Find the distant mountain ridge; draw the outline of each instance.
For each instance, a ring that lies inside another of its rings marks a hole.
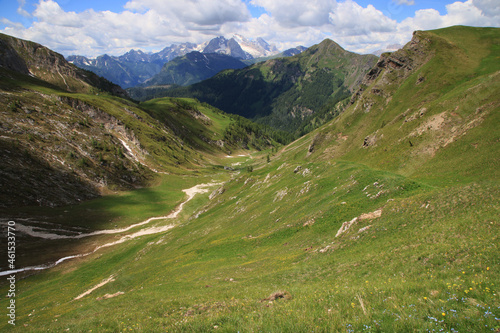
[[[238,59],[225,54],[211,53],[201,53],[197,51],[193,51],[183,56],[174,59],[164,65],[160,72],[144,83],[147,86],[176,84],[183,86],[193,84],[209,78],[223,70],[228,69],[239,69],[248,66]]]
[[[217,37],[208,42],[208,44],[200,44],[203,48],[203,53],[217,53],[229,55],[236,58],[245,60],[266,57],[278,54],[279,50],[273,45],[269,45],[263,38],[259,38],[255,41],[251,41],[240,35],[235,35],[229,40],[222,36]]]
[[[234,35],[230,40],[222,36],[217,37],[201,44],[187,43],[177,44],[173,44],[156,53],[148,53],[138,50],[132,50],[120,56],[110,56],[105,54],[93,59],[78,55],[73,55],[66,57],[67,61],[79,67],[93,72],[124,88],[133,87],[143,83],[160,72],[163,65],[177,57],[183,56],[191,52],[195,51],[203,53],[215,53],[227,55],[240,60],[248,60],[272,56],[280,53],[276,46],[268,44],[264,39],[258,38],[254,41],[248,39],[240,35]]]
[[[293,57],[271,59],[239,70],[230,70],[220,73],[209,79],[190,86],[168,90],[161,92],[157,90],[151,91],[155,96],[192,97],[215,106],[225,111],[243,116],[281,130],[289,131],[296,136],[304,134],[324,123],[340,112],[342,107],[338,103],[346,99],[356,90],[364,76],[379,59],[373,55],[361,55],[347,51],[333,41],[327,39],[322,42]],[[137,96],[134,91],[128,90],[132,97],[147,99],[152,96]]]
[[[93,72],[108,79],[124,88],[136,86],[144,82],[153,76],[159,73],[163,65],[167,62],[175,58],[186,54],[196,49],[198,45],[191,43],[184,43],[182,44],[173,44],[156,53],[149,54],[139,50],[132,50],[120,56],[110,56],[105,54],[92,59],[83,56],[73,55],[67,57],[67,61],[79,67]]]
[[[224,53],[211,53],[194,51],[190,52],[183,56],[179,56],[164,64],[160,72],[135,88],[144,87],[172,85],[177,85],[184,86],[191,85],[212,77],[223,70],[230,69],[241,69],[255,63],[260,62],[279,57],[288,57],[299,54],[308,48],[301,46],[289,49],[278,54],[274,54],[268,57],[243,60]],[[208,46],[204,50],[211,50]]]

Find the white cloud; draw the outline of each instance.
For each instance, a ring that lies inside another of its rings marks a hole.
[[[84,27],[82,16],[77,14],[74,12],[64,12],[57,2],[51,1],[42,1],[37,5],[36,9],[33,14],[34,17],[38,19],[39,22],[45,22],[55,26],[64,27],[69,27],[80,28]]]
[[[279,49],[283,50],[301,45],[308,46],[321,41],[329,35],[317,27],[301,26],[290,27],[284,26],[274,18],[267,14],[263,14],[258,18],[254,18],[244,24],[238,23],[230,24],[223,26],[221,32],[223,35],[230,36],[235,33],[255,38],[256,37],[261,37],[270,43],[276,45]]]
[[[149,10],[144,13],[137,13],[126,11],[119,13],[108,11],[100,11],[88,10],[80,13],[66,12],[53,0],[41,0],[33,14],[35,20],[30,27],[26,29],[15,26],[9,22],[2,22],[10,26],[2,32],[18,37],[35,41],[66,55],[73,54],[81,54],[89,56],[96,56],[103,53],[121,54],[133,48],[164,48],[167,43],[182,42],[193,38],[193,34],[188,31],[182,22],[175,17],[168,17],[160,14],[153,10]],[[199,40],[206,39],[199,36]]]
[[[329,0],[309,3],[305,7],[303,1],[267,0],[252,0],[252,4],[264,7],[268,13],[244,25],[244,30],[239,32],[244,35],[261,36],[265,39],[283,49],[301,44],[307,46],[320,42],[326,38],[332,39],[346,48],[359,52],[365,52],[378,48],[378,44],[394,43],[394,36],[388,36],[397,30],[397,22],[389,18],[370,4],[364,8],[351,0],[340,2]],[[399,37],[396,42],[402,42]]]
[[[11,21],[5,18],[0,18],[0,23],[10,28],[7,29],[16,30],[22,30],[24,29],[24,25],[21,23]],[[10,33],[5,32],[8,34]]]
[[[425,30],[441,28],[456,25],[465,25],[482,27],[491,26],[500,26],[500,15],[497,14],[499,10],[494,6],[492,1],[488,0],[469,0],[465,2],[455,2],[446,6],[447,13],[442,15],[437,11],[433,9],[426,9],[417,11],[414,17],[408,18],[402,21],[400,25],[400,29],[413,30]]]
[[[251,2],[254,6],[258,6],[262,7],[280,24],[287,27],[306,26],[321,26],[328,23],[329,15],[337,6],[337,2],[334,0],[311,0],[306,3],[302,0],[252,0]]]
[[[446,6],[446,13],[442,15],[435,9],[425,9],[416,11],[414,16],[398,22],[371,5],[364,7],[352,0],[311,0],[305,4],[303,0],[249,0],[252,5],[262,7],[267,12],[253,19],[243,0],[168,0],[128,0],[122,12],[86,10],[78,13],[65,11],[53,0],[40,0],[35,10],[30,14],[33,20],[31,26],[26,28],[20,23],[1,18],[1,23],[8,27],[1,32],[40,43],[66,55],[77,54],[95,56],[105,53],[116,55],[122,54],[133,48],[146,50],[159,50],[173,43],[187,42],[200,43],[220,35],[228,37],[236,33],[251,38],[261,37],[283,49],[299,45],[310,46],[328,37],[349,50],[365,54],[394,43],[403,44],[409,41],[414,30],[428,30],[457,24],[477,26],[500,26],[500,11],[496,0],[476,0],[458,1]],[[403,3],[410,4],[410,0],[392,0],[388,3]],[[24,8],[24,0],[18,0],[20,8]]]
[[[406,5],[410,6],[415,4],[414,0],[393,0],[393,2],[397,3],[399,5]]]
[[[472,0],[472,4],[481,11],[484,16],[491,17],[496,17],[500,22],[500,6],[498,2],[498,0]]]
[[[18,0],[19,6],[16,12],[22,16],[26,17],[30,17],[31,16],[23,7],[25,6],[26,2],[26,0]]]
[[[220,0],[216,1],[210,0],[176,0],[172,1],[156,0],[132,0],[126,3],[125,8],[134,11],[154,10],[158,13],[170,17],[176,16],[180,21],[202,26],[207,26],[220,25],[228,22],[245,21],[249,20],[251,16],[245,4],[239,0]]]
[[[353,1],[348,0],[339,4],[335,12],[330,13],[330,22],[332,26],[332,32],[334,35],[349,36],[353,36],[370,35],[374,33],[395,31],[397,22],[387,17],[381,12],[371,5],[368,5],[365,9]]]

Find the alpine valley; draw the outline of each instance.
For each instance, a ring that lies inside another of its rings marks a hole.
[[[154,55],[135,51],[121,57],[69,58],[74,64],[42,45],[0,34],[0,216],[3,244],[0,250],[0,303],[6,314],[0,324],[1,332],[408,332],[498,332],[500,313],[500,130],[500,28],[452,27],[428,31],[415,31],[410,42],[399,49],[376,56],[350,53],[331,40],[278,57],[277,50],[260,40],[256,42],[269,53],[252,54],[239,38],[214,40],[201,49],[194,45],[178,45]],[[198,73],[227,56],[238,42],[238,65],[195,84],[172,66],[196,58]],[[90,71],[115,66],[122,68],[120,86]],[[260,56],[274,58],[252,64],[248,62]]]
[[[377,63],[377,57],[373,55],[361,55],[346,51],[333,41],[326,39],[321,43],[311,47],[305,51],[292,57],[271,59],[239,70],[224,71],[209,79],[187,87],[177,88],[147,90],[148,94],[139,89],[129,89],[131,96],[138,99],[149,99],[151,95],[160,96],[191,97],[215,106],[227,112],[240,115],[280,130],[292,133],[291,138],[295,139],[330,120],[341,112],[350,99],[351,94],[358,89],[364,76]]]

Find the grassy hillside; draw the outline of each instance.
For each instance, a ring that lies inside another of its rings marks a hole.
[[[428,32],[416,32],[412,41],[403,49],[391,54],[383,55],[376,67],[382,69],[379,74],[367,78],[364,92],[342,116],[315,134],[315,149],[325,160],[342,158],[366,164],[373,168],[397,172],[407,176],[446,185],[484,179],[498,179],[498,129],[499,92],[498,33],[498,29],[475,29],[464,26]]]
[[[49,86],[44,86],[44,82],[22,76],[12,78],[2,80],[1,88],[7,98],[1,100],[0,105],[5,111],[0,118],[2,127],[1,148],[3,159],[2,168],[2,206],[11,206],[39,204],[44,205],[60,205],[94,197],[105,191],[146,186],[161,172],[181,173],[213,161],[214,156],[225,154],[241,149],[262,149],[272,143],[257,127],[244,132],[240,140],[228,140],[226,131],[232,132],[228,127],[238,121],[217,110],[194,101],[169,99],[153,101],[142,105],[104,94],[95,95],[68,93]]]
[[[88,93],[96,93],[103,92],[110,93],[116,96],[127,97],[126,93],[122,88],[91,72],[79,68],[67,62],[62,55],[51,50],[37,43],[16,38],[4,34],[0,34],[0,66],[4,69],[38,78],[55,86],[63,90],[71,92]],[[2,77],[6,74],[3,72]]]
[[[201,183],[212,183],[210,191],[193,197],[175,220],[155,221],[150,226],[176,225],[170,230],[135,238],[29,276],[20,274],[16,286],[17,321],[15,329],[3,321],[0,327],[14,331],[68,331],[269,332],[496,332],[500,328],[499,271],[500,188],[498,170],[498,137],[500,29],[456,27],[415,33],[413,40],[400,51],[384,55],[368,76],[347,110],[331,122],[276,152],[264,151],[247,156],[228,157],[189,176],[163,175],[161,185],[68,208],[68,215],[86,211],[103,224],[86,226],[89,230],[121,227],[169,212],[186,197],[179,191]],[[97,238],[62,242],[63,255],[83,253],[120,236],[102,235]],[[83,224],[78,219],[65,218],[62,209],[30,212],[46,221],[74,227]],[[46,231],[62,226],[38,224]],[[56,249],[56,242],[37,240]],[[8,285],[1,285],[1,294],[7,294]],[[235,171],[222,170],[222,166],[231,166]]]

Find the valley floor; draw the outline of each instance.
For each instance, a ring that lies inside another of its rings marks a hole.
[[[499,185],[489,182],[465,184],[442,188],[349,162],[294,163],[277,155],[268,164],[263,157],[237,157],[226,160],[240,170],[197,176],[163,176],[162,185],[129,193],[105,197],[89,203],[52,212],[52,219],[44,212],[46,222],[65,224],[59,215],[88,216],[64,226],[85,236],[83,222],[90,216],[101,216],[102,225],[93,224],[94,236],[47,239],[17,231],[18,251],[40,251],[20,255],[19,264],[42,260],[46,262],[76,253],[90,253],[43,271],[16,274],[16,327],[2,321],[2,329],[24,331],[195,332],[217,331],[230,332],[330,332],[445,331],[449,332],[494,331],[499,329],[500,303],[498,292],[498,211]],[[172,221],[157,211],[173,211],[178,214]],[[121,230],[118,234],[99,232],[99,228]],[[152,215],[161,216],[158,220],[138,225]],[[2,296],[7,294],[9,285],[2,283]],[[249,164],[256,165],[252,173],[246,169]],[[210,187],[194,186],[201,183],[212,183]]]
[[[213,183],[200,184],[188,189],[183,190],[187,197],[174,211],[165,216],[151,217],[144,221],[122,228],[99,230],[87,233],[77,232],[71,230],[59,229],[54,230],[40,225],[36,222],[30,222],[34,224],[29,226],[19,223],[15,223],[15,231],[19,232],[28,236],[47,240],[68,239],[78,239],[100,235],[111,234],[123,234],[128,231],[143,226],[148,226],[154,221],[162,221],[176,218],[182,212],[183,206],[198,194],[208,192],[207,187],[212,187],[221,184]],[[90,252],[77,254],[60,258],[53,263],[10,270],[0,272],[0,276],[6,276],[19,273],[33,271],[38,271],[52,268],[68,260],[85,257],[93,254],[101,249],[120,244],[138,237],[163,233],[176,226],[173,224],[168,224],[151,227],[150,226],[141,230],[123,236],[117,240],[100,245]],[[14,219],[6,219],[2,222],[8,225],[9,221],[14,221]],[[65,234],[55,233],[57,232],[64,232]],[[71,233],[77,233],[72,236]]]

